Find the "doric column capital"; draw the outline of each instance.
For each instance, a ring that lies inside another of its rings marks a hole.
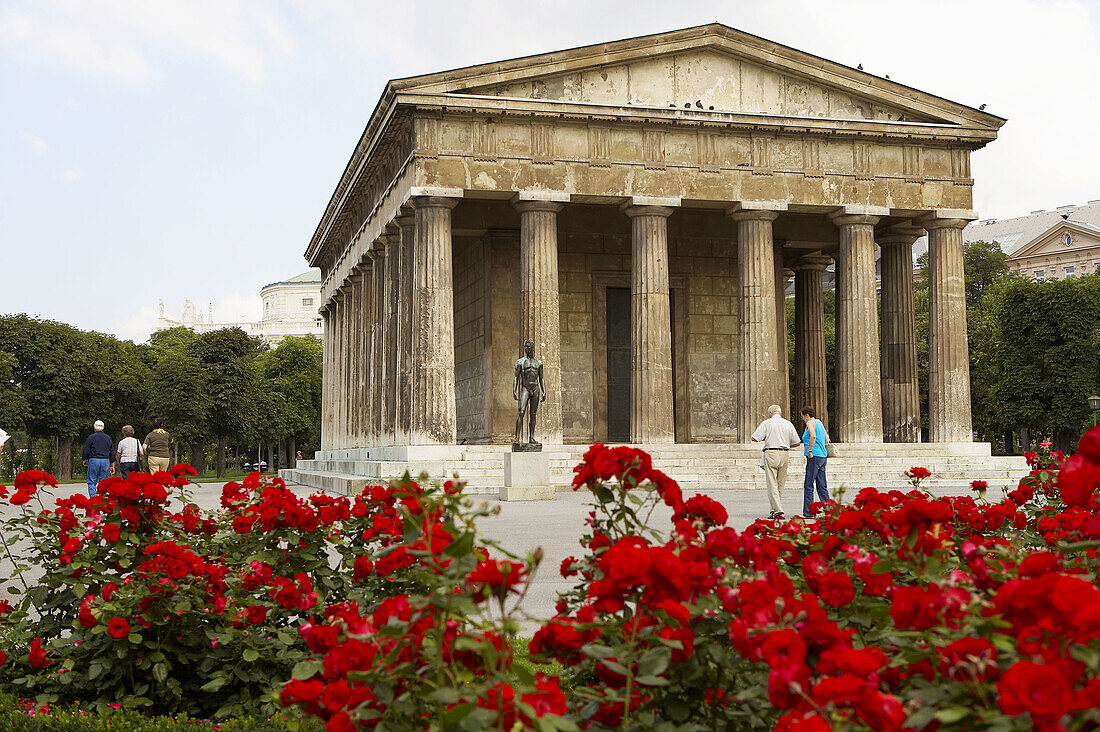
[[[941,229],[956,229],[961,230],[969,226],[970,220],[964,219],[959,219],[945,218],[943,219],[932,219],[922,220],[922,224],[926,230],[931,231]]]
[[[564,204],[560,202],[548,200],[526,200],[513,198],[511,202],[514,209],[522,214],[529,212],[543,212],[558,213],[564,208]]]
[[[863,214],[849,214],[842,211],[838,211],[828,215],[828,219],[837,227],[857,225],[864,225],[873,227],[880,220],[879,216]]]
[[[726,214],[736,221],[749,220],[757,220],[774,221],[780,211],[787,211],[787,202],[780,200],[758,200],[756,201],[741,201],[735,202],[726,209]]]
[[[786,268],[786,267],[781,270],[781,275],[784,279],[788,279],[796,274],[794,268]]]
[[[915,220],[915,223],[928,230],[947,228],[964,228],[972,221],[978,218],[977,212],[971,210],[957,209],[938,209],[929,212]]]
[[[456,207],[461,199],[456,197],[437,195],[423,195],[410,197],[410,201],[415,209],[434,208],[441,208],[452,209]]]
[[[530,211],[550,211],[556,213],[560,211],[565,203],[570,200],[570,194],[563,191],[537,190],[519,191],[511,198],[511,203],[519,212]]]
[[[658,205],[636,205],[629,202],[624,204],[620,207],[624,214],[630,218],[641,217],[653,217],[668,218],[675,210],[672,206]]]
[[[898,224],[876,234],[875,238],[877,243],[881,246],[911,245],[926,232],[922,226],[902,224]]]
[[[824,271],[833,262],[832,258],[821,255],[805,255],[798,260],[794,266],[794,271]]]

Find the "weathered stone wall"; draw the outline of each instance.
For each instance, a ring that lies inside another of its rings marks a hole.
[[[739,316],[737,309],[737,293],[736,242],[731,231],[727,238],[699,237],[670,234],[671,269],[673,276],[682,275],[687,278],[688,296],[688,344],[687,365],[690,408],[690,434],[692,442],[715,442],[736,441],[735,414],[737,367],[737,339]]]
[[[488,271],[485,242],[479,238],[473,239],[455,237],[453,265],[455,329],[455,366],[457,425],[458,441],[487,442],[489,437],[485,405],[485,389],[487,352],[488,314],[486,295],[486,276]]]

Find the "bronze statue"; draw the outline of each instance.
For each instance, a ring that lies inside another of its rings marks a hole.
[[[535,424],[539,404],[546,399],[546,391],[543,379],[543,363],[534,354],[534,341],[525,340],[524,345],[525,356],[516,361],[514,369],[513,398],[518,401],[518,410],[513,451],[541,451],[541,444],[535,440]],[[521,442],[524,412],[528,411],[528,440],[525,444]]]

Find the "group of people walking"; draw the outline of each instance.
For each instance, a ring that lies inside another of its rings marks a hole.
[[[104,432],[104,423],[100,420],[94,421],[94,431],[86,440],[82,455],[83,464],[86,468],[88,495],[94,497],[99,482],[116,472],[125,479],[131,472],[140,471],[143,457],[147,459],[149,472],[166,471],[171,463],[171,449],[173,442],[169,433],[163,429],[162,419],[156,418],[153,422],[153,429],[141,443],[134,436],[134,429],[130,424],[122,427],[122,438],[116,446],[110,436]]]
[[[792,422],[783,417],[781,406],[772,404],[768,409],[769,417],[763,421],[752,435],[752,441],[764,443],[760,466],[764,469],[771,511],[769,519],[783,518],[781,499],[786,480],[789,461],[789,450],[801,445],[806,459],[806,468],[803,486],[803,516],[809,517],[815,491],[819,500],[823,502],[830,500],[826,477],[826,466],[830,441],[827,431],[811,407],[803,407],[799,414],[806,427],[800,437]]]

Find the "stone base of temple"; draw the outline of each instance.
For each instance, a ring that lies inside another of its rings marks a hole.
[[[406,471],[415,477],[424,471],[433,478],[450,479],[457,475],[467,483],[469,493],[499,495],[504,483],[504,461],[511,445],[480,445],[380,447],[322,451],[314,459],[298,461],[298,468],[279,470],[280,476],[288,482],[343,495],[358,492],[364,486],[402,476]],[[852,491],[869,485],[885,489],[909,487],[905,472],[915,465],[931,470],[928,486],[965,484],[977,479],[988,481],[991,499],[999,499],[1002,486],[1013,486],[1029,472],[1025,460],[1018,456],[992,456],[989,443],[949,443],[885,444],[853,443],[837,445],[840,456],[828,460],[827,472],[830,489],[845,486]],[[643,446],[652,456],[654,466],[679,482],[685,494],[728,489],[765,489],[764,474],[759,466],[760,448],[738,444],[666,444]],[[569,490],[574,468],[588,445],[545,445],[543,453],[549,460],[550,482],[556,490]],[[792,451],[786,490],[798,490],[805,462],[800,452]]]

